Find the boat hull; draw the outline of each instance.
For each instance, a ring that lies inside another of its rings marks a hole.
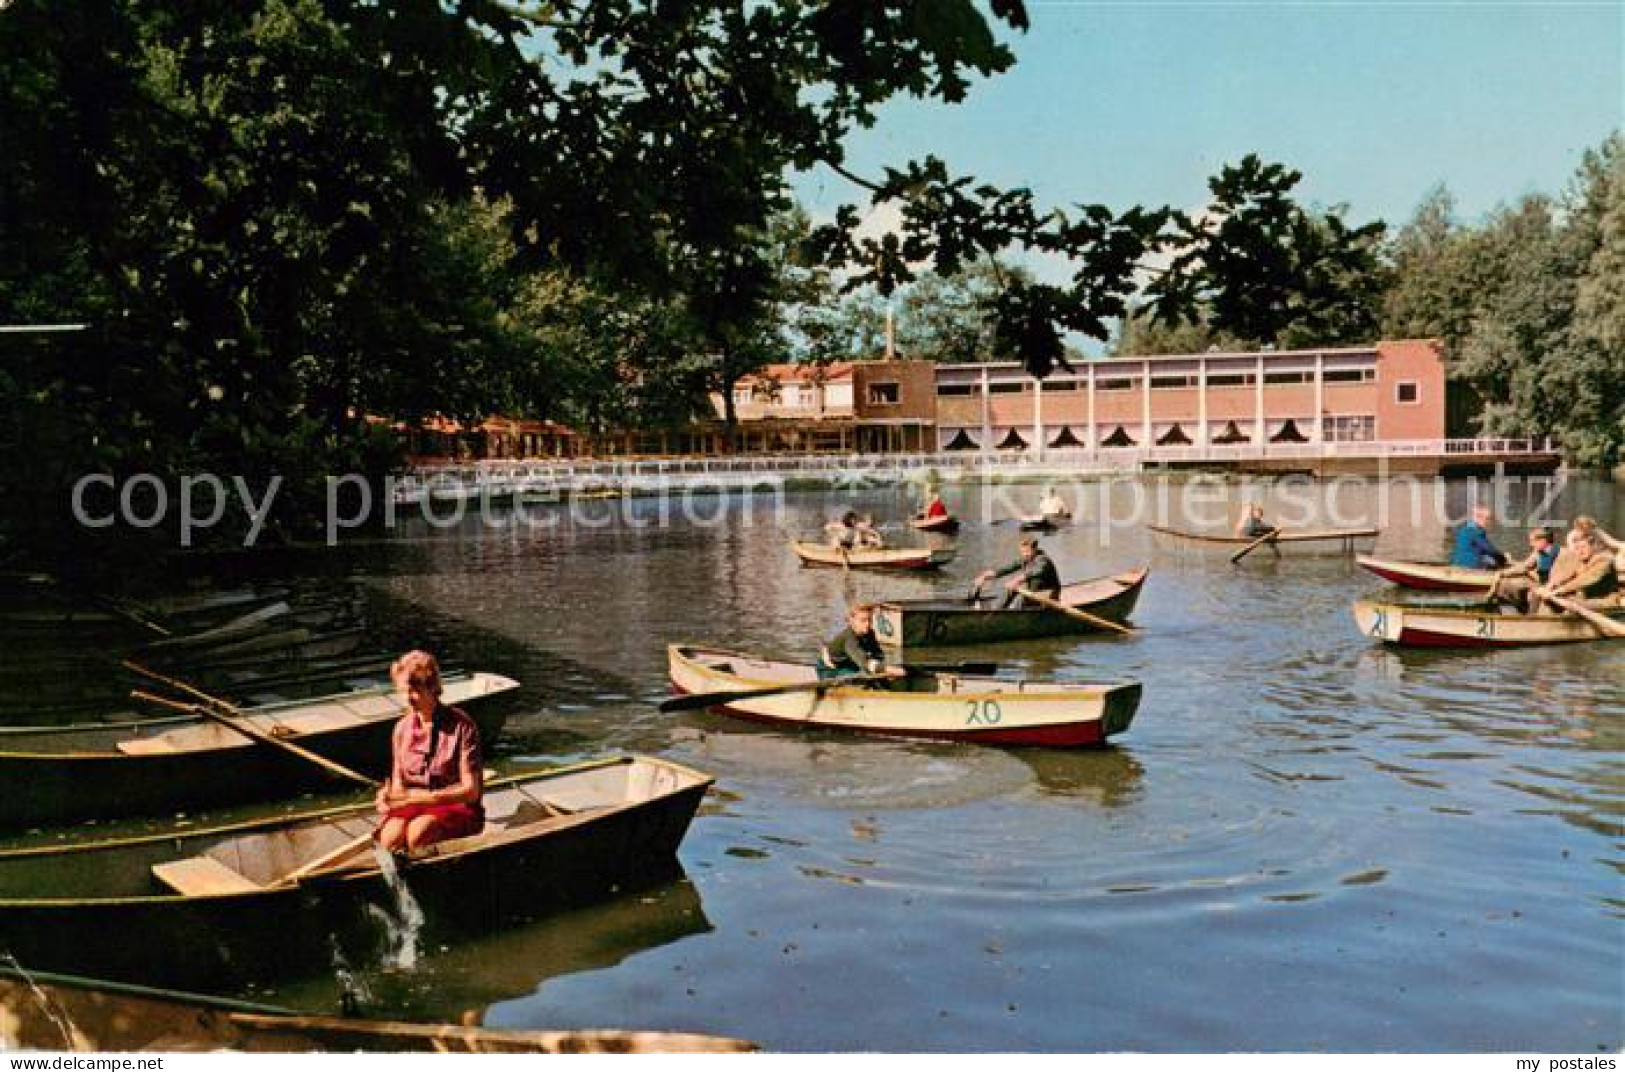
[[[1270,559],[1273,551],[1284,556],[1361,554],[1372,551],[1381,532],[1373,528],[1350,528],[1352,529],[1284,531],[1272,540],[1259,546],[1249,557]],[[1253,538],[1197,533],[1150,525],[1155,543],[1160,547],[1173,551],[1234,554],[1255,542]]]
[[[916,600],[883,602],[875,608],[875,632],[882,645],[907,648],[983,644],[1068,635],[1085,635],[1107,631],[1100,627],[1047,608],[1003,609],[991,606],[977,607],[961,602]],[[1100,578],[1063,588],[1062,601],[1093,616],[1122,624],[1133,614],[1149,571],[1144,568],[1114,577]]]
[[[916,530],[924,532],[950,535],[958,532],[961,524],[958,519],[946,515],[934,518],[914,518],[909,521],[909,525]]]
[[[168,892],[150,873],[151,866],[241,839],[181,831],[172,839],[120,843],[72,854],[0,859],[0,946],[28,967],[88,973],[120,981],[221,988],[331,969],[337,949],[351,963],[374,960],[392,938],[378,920],[398,917],[395,892],[367,855],[364,870],[318,873],[294,884],[199,896]],[[675,853],[712,779],[664,761],[630,757],[570,769],[535,780],[544,787],[566,777],[619,777],[619,765],[670,781],[641,799],[564,816],[522,836],[500,832],[466,840],[471,847],[414,861],[403,868],[401,877],[425,916],[420,943],[441,942],[591,901],[618,886],[670,876],[676,870]],[[56,875],[53,890],[79,879],[96,887],[86,896],[25,897],[18,894]],[[370,808],[344,813],[345,831],[370,828],[376,818]],[[282,822],[272,834],[333,823],[331,813],[320,819]]]
[[[1416,590],[1485,595],[1498,574],[1493,570],[1471,569],[1446,565],[1385,560],[1361,554],[1356,560],[1361,567],[1397,586]]]
[[[1139,682],[1095,686],[1046,684],[928,674],[930,691],[897,691],[833,683],[826,689],[735,701],[718,709],[742,719],[785,727],[1011,746],[1073,747],[1096,746],[1129,728],[1142,696]],[[812,678],[812,667],[763,661],[738,653],[673,645],[669,650],[671,681],[676,692],[688,694],[741,691]]]
[[[136,728],[114,727],[0,735],[0,783],[8,787],[0,802],[0,827],[11,828],[153,815],[280,798],[335,785],[335,779],[309,760],[221,731],[230,742],[221,747],[130,753],[119,749],[153,737]],[[398,699],[377,700],[381,692],[351,694],[353,703],[367,705],[367,717],[329,731],[290,736],[298,745],[360,773],[382,780],[390,765],[390,736],[401,709]],[[457,679],[447,680],[447,702],[465,708],[487,741],[499,733],[507,712],[489,700],[518,687],[516,682],[498,675],[473,675],[466,695]],[[269,711],[294,712],[315,707],[324,700],[249,710],[250,716]],[[161,733],[177,732],[205,723],[164,721],[153,727]]]
[[[855,549],[846,551],[844,558],[840,549],[817,543],[799,541],[792,543],[793,551],[805,566],[882,570],[926,570],[939,568],[954,558],[957,552],[951,548],[905,548]]]
[[[1469,649],[1492,649],[1579,642],[1607,639],[1592,623],[1573,615],[1528,615],[1397,605],[1361,599],[1352,608],[1357,625],[1364,635],[1391,645],[1405,647]],[[1610,616],[1625,623],[1625,612],[1615,610]]]

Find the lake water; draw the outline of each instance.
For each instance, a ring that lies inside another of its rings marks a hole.
[[[1007,672],[1065,680],[1138,678],[1145,696],[1132,728],[1101,752],[1014,750],[771,731],[709,713],[662,715],[667,643],[684,640],[807,657],[839,626],[847,600],[965,593],[979,568],[1014,557],[1014,525],[983,523],[1036,502],[1042,489],[946,488],[949,508],[968,519],[955,561],[938,576],[889,576],[798,567],[785,540],[850,504],[888,520],[908,512],[908,495],[888,488],[692,501],[700,519],[658,499],[586,504],[543,525],[406,525],[392,540],[277,559],[304,584],[365,591],[380,634],[521,679],[526,692],[493,754],[499,763],[568,761],[625,749],[661,755],[714,774],[719,784],[682,846],[683,879],[453,949],[426,949],[411,972],[358,969],[368,1012],[544,1028],[583,1026],[679,1029],[741,1036],[778,1050],[1209,1051],[1617,1051],[1625,1042],[1625,767],[1625,649],[1616,642],[1486,653],[1388,651],[1357,631],[1348,604],[1382,585],[1345,558],[1228,560],[1156,551],[1138,525],[1103,525],[1145,503],[1170,515],[1234,516],[1244,492],[1216,486],[1199,502],[1175,484],[1165,508],[1147,485],[1068,487],[1081,523],[1043,540],[1068,581],[1151,564],[1133,638],[1075,638],[930,654],[930,659],[996,658]],[[1385,517],[1379,554],[1437,560],[1446,549],[1445,519],[1371,485],[1266,491],[1271,519]],[[1625,532],[1625,494],[1603,481],[1571,481],[1544,516],[1589,513]],[[335,984],[329,979],[290,983],[255,996],[330,1011]],[[1453,482],[1409,491],[1457,517],[1481,490]],[[1504,514],[1521,520],[1545,489],[1516,488]],[[1509,519],[1494,535],[1521,547],[1521,530]]]

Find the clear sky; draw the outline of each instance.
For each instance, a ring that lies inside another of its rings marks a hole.
[[[1193,208],[1206,201],[1205,178],[1251,151],[1304,172],[1299,197],[1312,205],[1347,204],[1353,223],[1381,217],[1395,228],[1407,220],[1426,193],[1441,182],[1455,195],[1459,215],[1469,222],[1527,192],[1561,193],[1586,150],[1625,125],[1625,0],[1602,2],[1122,3],[1091,0],[1028,0],[1031,31],[1003,33],[1018,57],[1014,69],[976,86],[961,106],[901,100],[887,106],[877,127],[849,140],[849,164],[861,174],[876,175],[882,165],[935,153],[956,170],[1006,186],[1030,186],[1045,204],[1099,202],[1120,210],[1136,203]],[[825,169],[799,180],[796,189],[815,216],[824,217],[843,201],[862,203],[862,193]]]

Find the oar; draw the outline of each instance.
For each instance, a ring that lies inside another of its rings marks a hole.
[[[1280,530],[1272,529],[1232,556],[1230,560],[1232,564],[1238,563],[1243,558],[1260,546],[1277,538],[1280,534]]]
[[[809,691],[823,691],[831,688],[886,679],[892,675],[884,673],[870,673],[839,676],[781,686],[741,691],[700,693],[670,698],[660,703],[657,708],[662,712],[686,711],[726,705],[743,700]]]
[[[843,544],[837,544],[837,550],[839,551],[844,571],[850,574],[851,566],[847,550]]]
[[[1019,586],[1015,591],[1022,596],[1038,604],[1101,628],[1123,634],[1132,634],[1135,630],[1121,624],[1095,616]]]
[[[131,695],[168,707],[185,709],[220,723],[253,740],[303,758],[341,777],[375,788],[381,784],[377,781],[293,743],[263,732],[249,722],[242,710],[188,684],[155,672],[129,660],[124,660],[123,665],[128,669],[203,700],[202,704],[186,705],[137,690]]]
[[[1584,619],[1605,635],[1617,638],[1625,638],[1625,625],[1606,616],[1578,602],[1553,594],[1547,594],[1544,599]]]
[[[267,888],[276,888],[294,884],[300,880],[316,872],[335,864],[351,855],[364,846],[373,841],[375,832],[369,831],[312,860],[268,884]]]

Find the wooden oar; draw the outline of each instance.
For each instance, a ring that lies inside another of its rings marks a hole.
[[[1272,529],[1232,556],[1230,560],[1232,564],[1238,563],[1244,557],[1260,546],[1277,538],[1280,534],[1280,530]]]
[[[205,702],[198,704],[183,704],[137,690],[131,694],[137,698],[168,707],[186,710],[217,722],[259,743],[276,748],[311,762],[336,775],[376,789],[379,782],[291,742],[261,731],[249,722],[241,709],[208,694],[186,683],[159,674],[126,659],[123,664],[126,668],[199,698]]]
[[[1040,605],[1104,629],[1122,634],[1132,634],[1135,630],[1122,624],[1098,617],[1019,586],[1015,591],[1020,595]]]
[[[832,688],[887,679],[892,676],[886,673],[868,673],[844,675],[807,682],[744,691],[699,693],[670,698],[658,704],[658,710],[665,712],[685,711],[726,705],[743,700],[809,691],[822,691]]]
[[[314,873],[337,863],[373,841],[375,831],[369,831],[306,863],[268,884],[268,888],[276,888],[293,884]]]
[[[1575,601],[1549,593],[1544,598],[1553,604],[1579,616],[1591,624],[1604,635],[1616,638],[1625,638],[1625,625]]]

